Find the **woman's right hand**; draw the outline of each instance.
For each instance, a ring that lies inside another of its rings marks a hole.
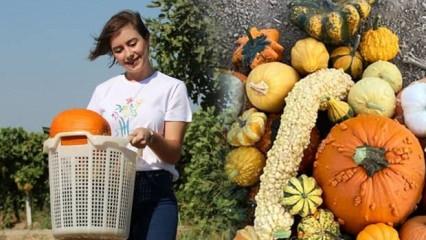
[[[135,128],[132,133],[129,134],[129,141],[131,145],[137,148],[144,148],[152,142],[154,134],[153,130],[152,130],[148,128]]]

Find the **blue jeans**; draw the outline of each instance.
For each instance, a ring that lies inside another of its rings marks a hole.
[[[178,210],[176,198],[173,189],[172,176],[168,171],[162,170],[154,170],[152,171],[142,171],[136,173],[131,225],[130,232],[128,240],[172,240],[176,239],[178,216]]]

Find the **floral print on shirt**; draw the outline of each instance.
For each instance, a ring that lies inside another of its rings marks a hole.
[[[112,118],[118,123],[117,126],[119,126],[115,131],[115,136],[128,136],[130,132],[130,124],[131,120],[137,116],[137,110],[141,104],[143,102],[139,99],[127,98],[125,103],[121,105],[120,104],[116,104],[115,110],[112,114]]]

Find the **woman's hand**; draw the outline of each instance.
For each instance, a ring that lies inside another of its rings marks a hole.
[[[135,128],[133,132],[129,134],[129,141],[131,145],[137,148],[143,148],[152,143],[153,141],[154,135],[154,131],[150,129],[146,128]]]

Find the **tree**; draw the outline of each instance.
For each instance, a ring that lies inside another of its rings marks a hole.
[[[146,19],[151,32],[151,50],[156,68],[168,74],[185,82],[188,89],[189,95],[194,103],[197,103],[203,107],[212,106],[216,106],[216,109],[220,109],[223,103],[223,99],[221,96],[221,87],[218,81],[214,76],[214,70],[217,65],[217,52],[215,48],[215,30],[211,20],[205,15],[201,11],[202,6],[196,4],[194,0],[153,0],[148,7],[159,8],[161,12],[156,19]]]

